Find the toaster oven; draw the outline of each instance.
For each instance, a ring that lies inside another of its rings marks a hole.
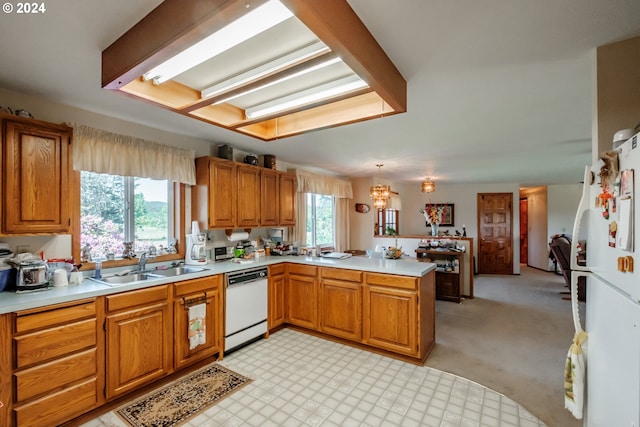
[[[232,246],[228,247],[215,247],[214,250],[214,261],[223,261],[234,258],[234,248],[235,247]]]

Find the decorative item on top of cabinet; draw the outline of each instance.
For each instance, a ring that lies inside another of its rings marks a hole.
[[[275,155],[265,154],[263,157],[263,167],[271,169],[276,170],[276,157]]]
[[[64,125],[58,125],[27,118],[0,114],[3,150],[2,155],[2,174],[4,184],[2,198],[2,234],[62,234],[71,232],[71,201],[76,191],[76,180],[72,179],[71,164],[71,147],[72,129]]]
[[[218,157],[220,158],[229,160],[233,160],[233,148],[228,145],[224,144],[218,146],[218,151],[217,149]]]

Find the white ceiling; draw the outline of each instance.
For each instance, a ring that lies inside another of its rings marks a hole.
[[[34,95],[68,105],[174,132],[208,140],[213,144],[228,143],[243,151],[274,154],[282,161],[327,170],[346,177],[376,176],[376,163],[384,163],[383,178],[399,183],[421,182],[427,174],[441,183],[519,183],[524,186],[575,183],[582,178],[582,166],[590,161],[594,47],[640,35],[640,0],[347,0],[408,82],[408,111],[403,114],[315,132],[268,143],[194,120],[101,88],[101,52],[157,5],[160,0],[58,0],[44,3],[47,9],[42,15],[0,14],[0,87]]]

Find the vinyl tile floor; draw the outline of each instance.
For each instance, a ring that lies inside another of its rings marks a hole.
[[[462,426],[540,427],[545,425],[520,405],[504,395],[466,379],[428,367],[415,365],[322,339],[289,329],[283,329],[271,335],[269,339],[258,341],[226,356],[220,364],[253,379],[251,383],[190,420],[185,427],[222,426],[351,426],[357,427],[378,426]],[[82,427],[129,427],[112,411],[83,425]]]

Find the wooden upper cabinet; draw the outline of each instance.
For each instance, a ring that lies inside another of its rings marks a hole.
[[[208,228],[245,228],[295,225],[296,175],[213,157],[196,158],[196,185],[191,189],[192,203],[192,219],[197,220]]]
[[[69,233],[71,229],[71,209],[70,162],[72,129],[66,126],[47,123],[31,119],[4,118],[2,127],[3,157],[3,215],[2,232],[9,234],[46,234]]]
[[[266,169],[261,171],[261,226],[275,226],[279,225],[280,219],[279,210],[280,212],[280,173],[271,169]]]
[[[236,226],[236,163],[232,161],[210,157],[196,158],[196,185],[192,189],[192,205],[193,219],[197,220],[208,228],[232,228]]]
[[[237,164],[237,218],[236,227],[255,227],[260,226],[261,181],[260,168],[251,165]]]
[[[296,214],[295,216],[297,184],[296,176],[292,174],[282,173],[280,176],[280,183],[279,194],[280,198],[279,219],[280,217],[279,225],[295,225],[296,221]]]

